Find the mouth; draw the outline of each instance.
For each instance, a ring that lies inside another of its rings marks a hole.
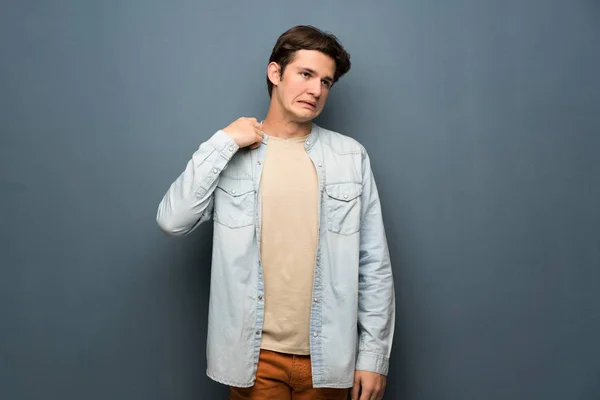
[[[298,102],[314,110],[315,108],[316,110],[316,103],[314,102],[306,101],[302,101],[302,100]]]

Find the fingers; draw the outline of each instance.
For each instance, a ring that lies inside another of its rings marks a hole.
[[[372,387],[364,388],[365,392],[369,393],[367,398],[366,396],[365,399],[374,400],[383,400],[384,388],[380,386],[374,386],[376,387]],[[362,396],[361,399],[362,400]]]
[[[358,400],[380,400],[383,395],[383,391],[376,387],[370,386],[364,382],[361,382],[360,387],[360,397],[356,396]]]
[[[386,384],[386,377],[376,373],[357,370],[354,376],[354,384],[352,390],[352,400],[382,400]]]
[[[252,117],[253,118],[246,118],[254,128],[258,129],[262,129],[262,125],[256,118]]]
[[[351,399],[354,400],[359,400],[359,396],[361,388],[361,383],[360,376],[358,376],[355,372],[354,380],[351,393]]]
[[[255,129],[256,136],[255,138],[256,142],[261,143],[264,139],[264,133]]]
[[[372,400],[375,398],[371,396],[373,395],[372,389],[366,388],[363,385],[361,388],[361,392],[359,400]]]
[[[352,388],[351,395],[351,400],[359,400],[360,383],[356,382],[355,382]]]
[[[375,386],[377,387],[368,388],[366,391],[370,393],[368,399],[371,400],[383,400],[384,388],[382,387]]]
[[[255,149],[259,147],[262,143],[264,138],[264,134],[256,129],[255,130],[255,139],[254,137],[255,142],[251,145],[250,146],[251,149]]]

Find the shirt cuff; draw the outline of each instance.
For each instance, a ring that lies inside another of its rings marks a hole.
[[[389,367],[389,358],[379,354],[370,352],[359,352],[357,359],[355,370],[360,370],[372,372],[387,376]]]
[[[228,162],[239,149],[239,147],[233,138],[232,138],[223,131],[219,129],[208,141],[213,148],[218,151],[224,159]]]

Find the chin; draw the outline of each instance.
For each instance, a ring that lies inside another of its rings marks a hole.
[[[314,111],[304,109],[303,112],[299,112],[295,113],[296,117],[299,119],[303,120],[303,122],[307,122],[312,120],[316,118],[320,113],[319,109]]]
[[[303,123],[309,122],[316,118],[317,116],[314,112],[312,115],[308,116],[304,115],[300,116],[296,116],[296,122]]]
[[[289,114],[289,116],[294,121],[292,122],[300,123],[304,123],[312,121],[317,115],[315,114],[317,113],[309,113],[303,112],[305,113],[299,112],[294,112]]]

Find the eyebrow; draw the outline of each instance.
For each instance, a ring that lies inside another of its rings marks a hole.
[[[310,73],[314,75],[318,75],[315,70],[312,69],[307,67],[299,67],[299,69]],[[333,78],[329,76],[325,76],[323,79],[330,82],[331,83],[333,82]]]

